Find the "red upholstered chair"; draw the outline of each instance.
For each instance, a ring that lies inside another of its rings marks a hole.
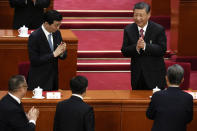
[[[18,70],[20,75],[24,75],[27,81],[27,79],[30,66],[30,62],[28,61],[26,62],[22,62],[18,63]]]
[[[174,62],[166,60],[165,62],[166,66],[166,71],[168,67],[174,64],[178,64],[183,67],[184,71],[184,82],[180,85],[182,86],[180,86],[182,90],[187,90],[189,88],[190,84],[190,78],[191,64],[190,63],[180,62]]]
[[[184,62],[191,63],[191,69],[193,70],[197,70],[197,56],[177,56],[175,60],[177,62]]]

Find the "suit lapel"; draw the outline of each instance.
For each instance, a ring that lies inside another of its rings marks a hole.
[[[139,33],[138,28],[136,23],[134,23],[134,26],[133,31],[132,29],[130,33],[131,35],[135,40],[136,41],[138,41],[139,37]]]
[[[152,25],[151,21],[149,21],[148,24],[145,34],[144,38],[145,42],[149,42],[148,43],[150,42],[148,41],[150,37],[151,33],[151,29]]]
[[[51,52],[51,47],[50,49],[49,43],[45,34],[44,35],[44,30],[43,32],[42,28],[40,28],[41,34],[41,40],[46,48],[47,48],[48,51]]]
[[[53,44],[54,50],[58,47],[56,46],[60,43],[57,43],[57,35],[54,33],[52,33],[53,37]]]

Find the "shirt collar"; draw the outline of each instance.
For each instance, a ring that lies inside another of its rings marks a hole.
[[[80,95],[76,94],[72,94],[72,96],[75,96],[81,98],[83,101],[83,97]]]
[[[51,33],[46,30],[43,24],[41,27],[43,31],[47,38],[48,40],[48,35],[51,34]]]
[[[20,99],[9,92],[8,93],[9,95],[20,104],[21,103]]]
[[[148,21],[147,24],[142,28],[138,26],[138,31],[140,32],[141,29],[145,30],[144,31],[144,35],[145,33],[148,25]]]

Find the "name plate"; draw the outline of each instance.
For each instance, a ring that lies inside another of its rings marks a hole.
[[[193,99],[197,99],[197,92],[187,92],[193,96]]]
[[[46,95],[46,99],[61,99],[61,92],[47,92]]]

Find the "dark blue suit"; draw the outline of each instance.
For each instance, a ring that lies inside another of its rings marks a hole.
[[[21,104],[20,104],[14,99],[9,95],[8,94],[2,98],[0,102],[0,131],[35,131],[35,125],[33,123],[29,123],[29,120],[27,118],[23,108]]]
[[[65,100],[61,102],[59,102],[56,108],[56,112],[54,122],[54,131],[90,131],[94,131],[94,113],[93,108],[84,102],[83,101],[81,98],[74,96],[70,96],[72,97],[67,100]]]
[[[30,35],[28,42],[28,50],[30,62],[30,68],[28,76],[28,89],[32,90],[38,86],[45,90],[58,90],[58,58],[63,59],[65,59],[67,55],[67,52],[65,51],[63,56],[61,57],[54,58],[53,55],[53,51],[51,51],[48,40],[47,39],[41,27],[40,27]],[[53,42],[54,50],[56,49],[58,44],[60,44],[62,40],[61,34],[59,30],[58,30],[54,33],[52,33],[53,37]]]
[[[124,36],[122,48],[121,50],[123,55],[126,57],[131,57],[131,79],[132,89],[138,89],[138,85],[143,81],[139,80],[140,79],[140,75],[143,75],[145,83],[146,83],[147,87],[144,88],[147,89],[152,89],[156,87],[157,86],[162,89],[164,89],[165,85],[165,65],[163,57],[166,51],[166,39],[165,30],[162,26],[151,21],[149,21],[148,24],[145,34],[144,39],[146,46],[145,51],[144,51],[139,54],[136,49],[137,42],[139,38],[139,33],[138,28],[136,23],[131,24],[127,26],[124,30]]]
[[[187,127],[186,126],[188,123],[192,121],[193,117],[193,97],[189,94],[183,91],[179,88],[175,87],[170,87],[166,90],[160,91],[153,94],[150,104],[147,110],[146,114],[148,118],[154,120],[154,125],[153,123],[152,131],[186,131]]]

